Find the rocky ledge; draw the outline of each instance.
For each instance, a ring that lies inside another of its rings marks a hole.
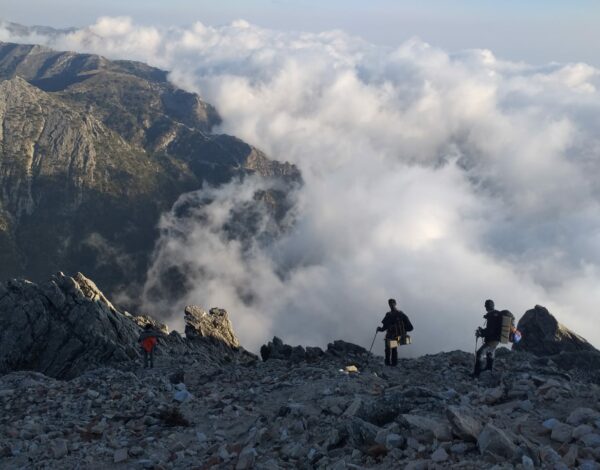
[[[226,310],[212,309],[209,313],[197,306],[188,306],[185,311],[186,336],[182,337],[177,331],[169,332],[166,326],[147,316],[135,316],[118,310],[99,290],[93,282],[80,273],[72,277],[59,273],[49,281],[40,285],[24,280],[13,280],[0,284],[0,373],[17,370],[33,370],[55,378],[70,379],[98,366],[127,367],[129,362],[139,360],[140,350],[137,341],[142,326],[150,322],[163,333],[161,347],[157,349],[158,359],[186,355],[193,356],[195,360],[204,364],[219,364],[230,361],[235,355],[240,361],[255,360],[255,356],[242,349],[233,331]]]
[[[26,368],[46,371],[12,371],[0,376],[0,460],[3,468],[170,469],[379,469],[508,468],[600,469],[600,375],[573,354],[592,358],[596,351],[567,351],[543,357],[526,351],[499,349],[494,373],[484,372],[478,382],[470,379],[474,355],[459,350],[400,361],[397,368],[385,368],[380,357],[371,356],[362,347],[334,340],[326,349],[292,347],[275,338],[262,348],[264,362],[241,349],[226,313],[219,309],[203,310],[193,306],[186,309],[186,337],[166,332],[156,369],[141,369],[134,340],[142,325],[155,320],[119,312],[86,278],[57,275],[46,287],[15,280],[0,286],[0,322],[35,351],[19,346],[22,359],[5,344],[18,345],[2,330],[3,369]],[[61,339],[53,349],[46,339],[54,334]]]

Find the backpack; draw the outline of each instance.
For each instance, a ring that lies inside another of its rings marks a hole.
[[[507,310],[504,310],[500,312],[502,316],[501,333],[500,338],[500,342],[505,345],[511,341],[511,334],[513,331],[514,326],[513,321],[514,323],[514,317],[511,312]]]
[[[150,336],[145,338],[141,341],[142,348],[149,353],[153,350],[157,343],[158,342],[156,337],[154,336]]]

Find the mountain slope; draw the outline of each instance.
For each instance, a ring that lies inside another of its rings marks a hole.
[[[86,271],[96,279],[101,287],[111,294],[126,284],[142,282],[157,235],[156,225],[161,213],[169,209],[181,194],[198,189],[205,183],[216,185],[250,174],[279,179],[289,188],[299,180],[299,173],[292,165],[271,161],[261,152],[235,137],[210,133],[221,120],[214,108],[195,95],[176,88],[166,80],[166,72],[136,62],[110,61],[100,56],[53,51],[39,46],[0,43],[0,278],[23,276],[40,281],[56,271]],[[281,207],[270,206],[269,210],[282,211]]]

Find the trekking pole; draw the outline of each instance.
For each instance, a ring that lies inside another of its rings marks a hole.
[[[373,340],[368,353],[367,360],[365,365],[368,364],[371,354],[372,349],[377,335],[378,333],[377,329],[376,331]]]

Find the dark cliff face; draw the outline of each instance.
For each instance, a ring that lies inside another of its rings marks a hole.
[[[88,272],[109,295],[130,283],[142,282],[158,233],[156,227],[160,214],[169,209],[181,194],[198,189],[205,183],[216,185],[250,174],[282,180],[284,186],[292,187],[300,178],[295,166],[270,160],[261,152],[235,137],[210,133],[220,120],[216,110],[196,95],[176,88],[166,80],[166,72],[136,62],[110,61],[100,56],[53,51],[39,46],[0,43],[0,279],[22,276],[39,281],[60,270]],[[276,205],[269,210],[282,210]]]

